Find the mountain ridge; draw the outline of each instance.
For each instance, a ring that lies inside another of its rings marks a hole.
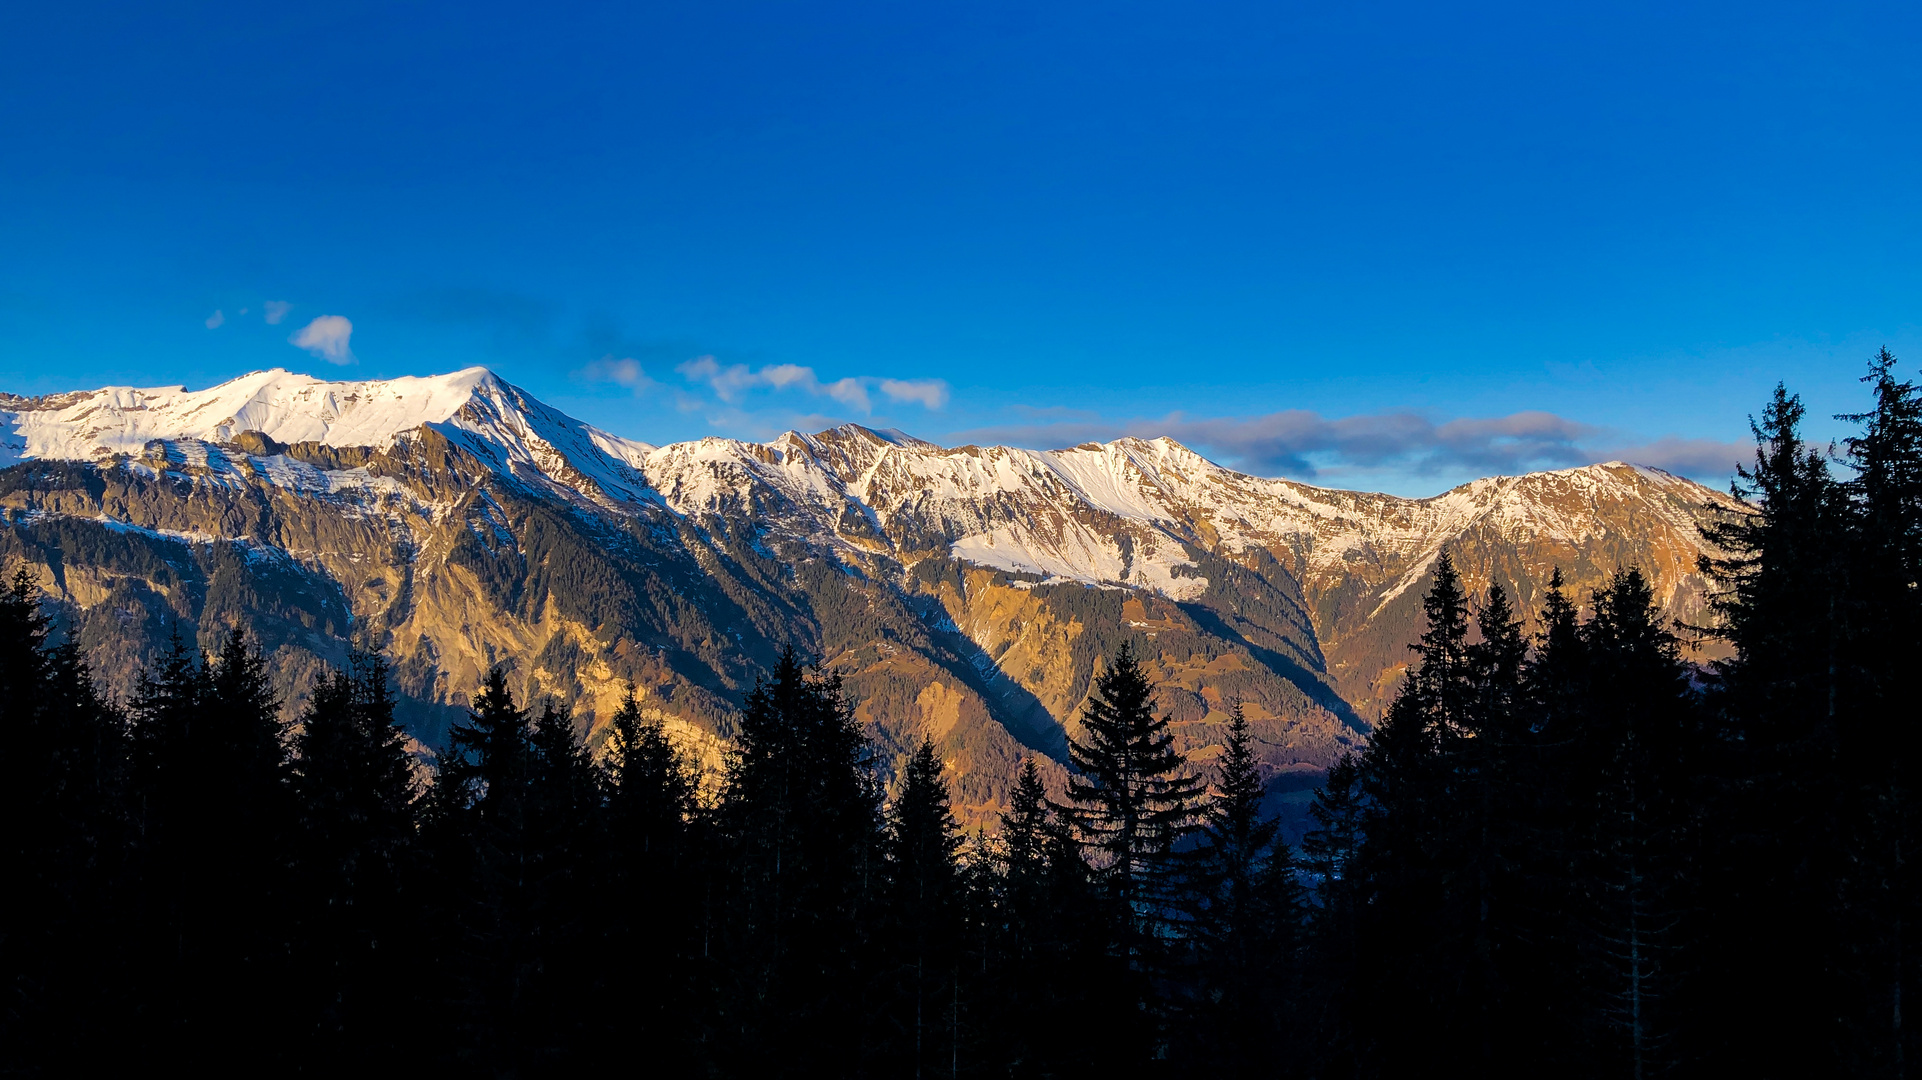
[[[482,367],[435,377],[333,382],[273,369],[201,390],[120,387],[37,398],[0,397],[0,494],[12,556],[44,567],[75,628],[121,671],[152,652],[158,621],[123,649],[103,612],[138,610],[206,635],[216,623],[271,623],[294,702],[310,673],[354,644],[390,653],[429,743],[492,663],[516,664],[522,692],[557,696],[598,725],[628,679],[712,759],[739,695],[785,643],[845,670],[874,727],[897,751],[922,733],[946,739],[970,813],[990,812],[1024,753],[1060,757],[1099,659],[1126,638],[1146,648],[1180,741],[1205,763],[1232,697],[1252,712],[1271,776],[1324,767],[1377,717],[1404,664],[1424,581],[1446,549],[1478,590],[1499,581],[1525,612],[1539,604],[1549,570],[1562,566],[1579,598],[1617,565],[1643,565],[1673,615],[1699,618],[1707,585],[1695,571],[1703,521],[1734,501],[1663,471],[1616,463],[1474,481],[1424,499],[1331,489],[1230,471],[1171,439],[1126,438],[1052,451],[939,444],[851,424],[757,443],[714,437],[658,446],[609,434],[550,408]]]

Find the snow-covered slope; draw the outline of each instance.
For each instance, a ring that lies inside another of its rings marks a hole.
[[[662,504],[681,515],[737,514],[850,552],[884,550],[907,563],[934,553],[988,568],[1093,584],[1142,587],[1177,600],[1192,599],[1209,587],[1194,558],[1196,548],[1239,557],[1257,548],[1276,554],[1305,585],[1356,573],[1369,581],[1377,610],[1421,579],[1442,546],[1475,529],[1491,530],[1512,543],[1579,544],[1634,519],[1679,538],[1677,559],[1700,544],[1695,521],[1705,507],[1727,498],[1669,474],[1617,462],[1554,472],[1479,480],[1426,500],[1340,491],[1232,472],[1169,439],[1125,439],[1055,451],[969,446],[952,448],[850,425],[812,435],[790,432],[766,444],[714,438],[657,447],[609,434],[559,413],[481,367],[440,376],[372,381],[328,381],[280,370],[253,373],[206,390],[118,387],[38,398],[0,397],[0,464],[35,458],[87,460],[144,453],[153,441],[224,444],[251,430],[276,442],[389,448],[425,429],[438,432],[500,473],[614,510]]]
[[[497,664],[516,664],[522,694],[553,694],[604,720],[634,685],[665,720],[719,733],[739,696],[791,644],[847,673],[878,731],[903,748],[930,732],[947,739],[973,820],[992,820],[1029,749],[1060,754],[1098,660],[1129,639],[1145,652],[1187,751],[1213,754],[1229,701],[1244,703],[1269,768],[1321,767],[1336,759],[1391,695],[1420,624],[1420,598],[1440,552],[1450,551],[1476,594],[1499,582],[1522,612],[1536,611],[1557,568],[1578,603],[1622,566],[1642,567],[1671,615],[1698,620],[1704,611],[1700,523],[1732,501],[1687,480],[1623,463],[1476,481],[1427,500],[1342,491],[1235,473],[1168,439],[1123,439],[1051,451],[937,444],[851,425],[759,443],[713,437],[658,447],[610,435],[556,411],[482,368],[427,378],[334,382],[281,371],[258,372],[206,390],[118,387],[38,398],[0,396],[0,465],[61,458],[89,466],[0,473],[0,554],[42,566],[120,693],[184,618],[206,635],[241,619],[284,659],[288,690],[352,643],[386,652],[430,742]]]
[[[1341,491],[1243,474],[1221,467],[1170,439],[1126,439],[1056,451],[970,446],[952,449],[891,438],[852,425],[809,436],[791,432],[765,445],[717,439],[661,447],[642,466],[653,485],[677,512],[723,514],[783,506],[790,522],[832,536],[851,507],[908,556],[942,547],[967,563],[1055,579],[1146,587],[1175,599],[1187,599],[1207,588],[1186,548],[1195,545],[1237,557],[1259,547],[1282,557],[1304,579],[1394,569],[1376,600],[1384,604],[1419,579],[1442,546],[1474,528],[1491,528],[1513,542],[1579,544],[1635,518],[1698,543],[1697,517],[1711,504],[1729,504],[1728,497],[1658,470],[1614,462],[1573,469],[1479,480],[1426,500]]]
[[[325,446],[391,448],[397,440],[426,428],[438,431],[506,474],[559,486],[598,501],[645,502],[655,499],[636,467],[653,447],[603,432],[549,408],[481,366],[441,376],[361,381],[327,381],[279,369],[249,374],[209,389],[115,387],[36,398],[0,396],[0,466],[26,459],[94,460],[120,454],[140,456],[153,441],[225,443],[250,430],[283,444],[313,442]]]

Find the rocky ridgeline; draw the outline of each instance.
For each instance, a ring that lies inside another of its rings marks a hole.
[[[1243,701],[1277,791],[1304,784],[1368,730],[1400,675],[1434,559],[1447,549],[1476,591],[1498,581],[1529,612],[1558,566],[1579,598],[1620,564],[1642,566],[1675,617],[1702,615],[1699,525],[1729,498],[1660,471],[1618,463],[1474,482],[1427,500],[1338,491],[1227,471],[1173,441],[1126,439],[1046,453],[1006,447],[947,447],[854,426],[754,443],[712,438],[655,448],[583,425],[480,368],[432,378],[334,383],[274,370],[204,390],[115,388],[35,399],[0,397],[0,496],[6,557],[36,566],[101,675],[120,694],[175,629],[209,643],[226,626],[243,621],[274,654],[290,701],[351,645],[378,648],[393,660],[411,729],[432,747],[493,664],[508,665],[517,691],[565,700],[587,724],[603,722],[630,680],[680,737],[717,763],[741,694],[788,643],[842,672],[885,752],[897,755],[931,733],[948,765],[962,819],[978,822],[999,808],[1023,756],[1060,758],[1098,661],[1126,638],[1141,646],[1184,747],[1202,762],[1217,752],[1228,703]]]

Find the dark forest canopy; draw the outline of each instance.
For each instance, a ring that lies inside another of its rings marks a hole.
[[[1365,749],[1332,768],[1293,847],[1264,812],[1257,754],[1239,708],[1217,767],[1202,771],[1178,754],[1143,668],[1125,646],[1102,662],[1058,802],[1029,761],[997,832],[963,836],[934,744],[917,746],[889,789],[842,681],[788,653],[748,695],[720,784],[705,789],[693,765],[629,696],[599,757],[555,704],[516,700],[496,670],[429,769],[407,754],[385,661],[364,655],[325,678],[287,730],[258,649],[238,630],[210,657],[177,641],[125,704],[105,700],[74,645],[56,641],[35,584],[23,571],[0,599],[1,1070],[32,1076],[164,1063],[322,1076],[382,1066],[517,1077],[605,1069],[666,1075],[1402,1077],[1448,1070],[1487,1076],[1904,1076],[1918,1049],[1902,1010],[1915,985],[1918,712],[1912,675],[1922,642],[1922,400],[1885,352],[1870,365],[1872,400],[1841,447],[1807,445],[1800,400],[1780,389],[1755,424],[1756,456],[1734,485],[1747,504],[1714,529],[1715,625],[1668,625],[1642,572],[1627,566],[1587,597],[1550,589],[1529,633],[1501,587],[1470,596],[1446,555],[1439,559],[1410,673]],[[1719,635],[1733,655],[1706,668],[1683,659],[1689,639]]]

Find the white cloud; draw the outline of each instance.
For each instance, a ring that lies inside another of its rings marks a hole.
[[[872,412],[872,404],[862,380],[848,377],[827,385],[823,389],[828,396],[852,408],[858,409],[864,414]]]
[[[278,325],[288,313],[293,305],[289,302],[283,301],[266,301],[263,305],[264,318],[268,325]]]
[[[879,389],[892,401],[917,402],[929,410],[939,410],[945,407],[949,398],[949,388],[945,381],[937,379],[903,380],[886,378],[879,381]]]
[[[224,324],[225,318],[223,311],[217,309],[211,316],[204,320],[205,326],[210,330],[218,328]]]
[[[755,371],[744,364],[721,365],[711,354],[686,361],[676,369],[690,381],[707,385],[721,401],[733,405],[747,392],[759,389],[775,391],[800,390],[814,396],[827,397],[863,414],[874,411],[870,388],[876,386],[890,401],[918,403],[929,409],[941,409],[948,401],[948,385],[939,379],[907,380],[866,376],[846,377],[830,382],[823,381],[812,367],[790,364],[767,365]]]
[[[590,382],[610,382],[628,389],[638,395],[657,384],[647,376],[639,362],[631,357],[617,358],[609,354],[589,364],[576,374]]]
[[[290,337],[290,343],[306,350],[313,355],[334,364],[351,364],[357,362],[349,346],[353,327],[347,318],[335,315],[321,315]]]

